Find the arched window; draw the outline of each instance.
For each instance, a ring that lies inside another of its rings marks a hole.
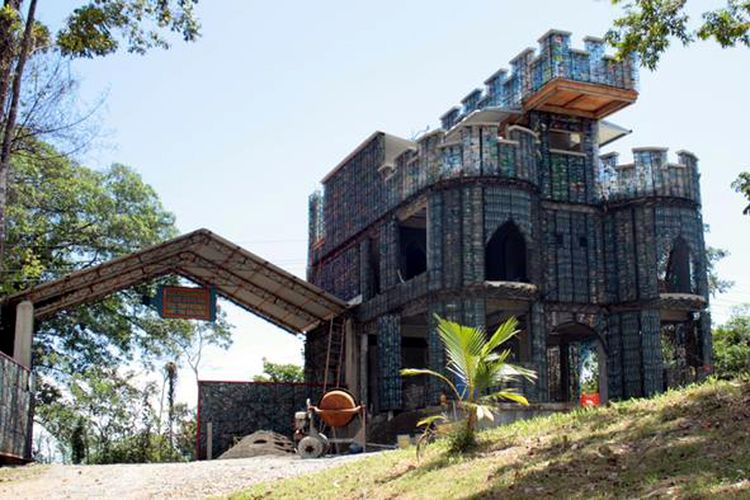
[[[515,224],[509,221],[501,226],[490,239],[485,248],[485,280],[490,281],[516,281],[527,282],[527,256],[525,239]]]
[[[690,258],[690,251],[688,245],[682,237],[678,237],[675,241],[668,260],[665,282],[666,288],[668,293],[692,293],[691,267]]]

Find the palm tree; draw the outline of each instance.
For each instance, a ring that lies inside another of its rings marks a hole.
[[[174,413],[175,405],[175,393],[178,367],[175,362],[170,361],[164,366],[166,380],[168,384],[168,390],[167,394],[168,402],[168,442],[171,448],[173,448],[173,432],[175,411]]]
[[[430,375],[438,378],[452,390],[460,407],[466,412],[465,440],[468,445],[473,444],[478,419],[494,420],[492,409],[488,404],[493,401],[506,400],[528,405],[528,400],[515,388],[502,387],[507,383],[517,381],[522,377],[533,382],[536,378],[536,373],[531,370],[506,362],[511,353],[510,349],[500,350],[500,346],[518,332],[516,318],[512,317],[502,323],[488,339],[484,329],[465,326],[445,319],[436,315],[438,332],[447,354],[447,370],[452,373],[462,388],[461,392],[447,376],[432,370],[407,368],[400,371],[402,376]],[[445,420],[445,416],[434,416],[423,420],[418,425],[428,425],[438,420]]]

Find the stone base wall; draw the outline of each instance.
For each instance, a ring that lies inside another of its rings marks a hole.
[[[308,397],[315,404],[322,396],[322,385],[301,383],[233,382],[199,381],[198,388],[198,421],[196,441],[198,460],[207,459],[208,422],[212,425],[212,457],[216,458],[231,447],[244,436],[259,430],[273,431],[291,438],[293,433],[294,413],[305,409]]]

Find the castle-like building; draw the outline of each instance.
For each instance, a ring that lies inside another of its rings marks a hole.
[[[518,317],[522,331],[512,346],[515,360],[537,371],[538,382],[522,387],[531,401],[577,401],[582,391],[598,390],[601,400],[649,395],[710,371],[712,355],[705,246],[696,156],[680,150],[672,160],[664,147],[634,148],[632,161],[620,162],[617,153],[602,154],[601,148],[629,132],[603,119],[637,100],[637,69],[633,59],[617,60],[605,54],[603,40],[586,37],[583,50],[572,48],[568,32],[553,30],[539,38],[539,50],[526,49],[510,62],[511,71],[499,70],[441,118],[441,127],[411,141],[378,131],[371,135],[322,180],[323,189],[310,197],[308,280],[353,305],[349,320],[307,333],[306,374],[309,382],[338,378],[377,412],[420,408],[438,401],[440,387],[432,381],[399,377],[400,367],[444,368],[444,353],[435,328],[434,314],[491,330],[510,315]]]

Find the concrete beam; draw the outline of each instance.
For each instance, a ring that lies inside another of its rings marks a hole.
[[[16,309],[16,318],[13,356],[14,360],[26,368],[31,369],[31,355],[34,327],[34,304],[30,301],[24,301],[19,303]]]
[[[361,394],[359,380],[359,350],[357,344],[357,336],[351,318],[347,318],[344,327],[344,365],[345,382],[347,387],[357,400],[361,400]]]

